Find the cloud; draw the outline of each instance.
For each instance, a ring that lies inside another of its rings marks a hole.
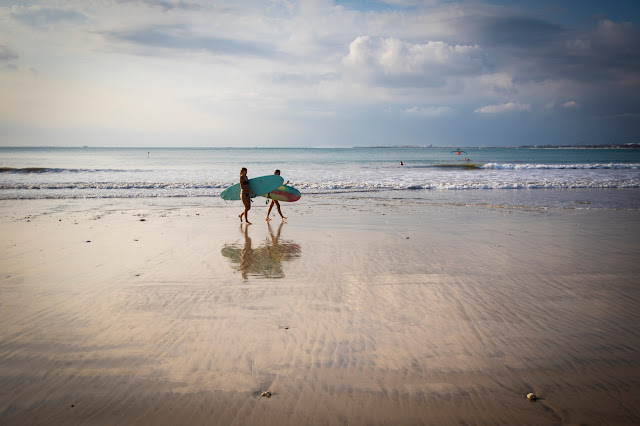
[[[600,118],[609,119],[617,119],[621,118],[626,119],[640,119],[640,113],[630,112],[626,112],[624,113],[614,114],[601,116]]]
[[[640,71],[640,35],[636,26],[630,22],[617,22],[608,19],[592,20],[592,25],[580,28],[563,24],[558,16],[552,21],[543,16],[535,16],[523,10],[518,14],[515,8],[495,8],[491,10],[484,8],[485,14],[479,14],[470,19],[463,16],[457,26],[482,47],[490,58],[503,69],[510,69],[516,82],[539,82],[553,80],[570,80],[571,84],[581,84],[597,93],[598,88],[591,85],[593,81],[628,85],[639,80]],[[598,12],[604,11],[607,7],[600,4]]]
[[[474,78],[477,89],[475,90],[481,90],[485,93],[506,95],[509,94],[513,94],[517,92],[517,85],[514,84],[513,77],[507,73],[501,72],[499,73],[484,74]]]
[[[386,74],[410,74],[423,73],[431,68],[446,69],[459,73],[466,73],[475,72],[482,68],[482,52],[477,45],[469,46],[451,46],[441,41],[430,41],[424,44],[416,44],[407,42],[394,38],[379,38],[366,36],[356,37],[349,47],[349,55],[343,59],[346,65],[356,67],[377,68]]]
[[[576,101],[572,100],[568,101],[567,101],[560,104],[562,108],[569,109],[573,109],[578,108],[582,105]],[[552,109],[556,108],[557,105],[555,101],[549,101],[545,106],[546,109]]]
[[[117,3],[124,4],[141,4],[160,8],[165,11],[174,10],[202,10],[202,6],[199,4],[191,1],[177,0],[164,0],[117,0]]]
[[[54,24],[65,22],[78,24],[86,21],[87,17],[83,14],[76,11],[50,8],[41,8],[36,6],[30,7],[22,7],[14,6],[11,11],[11,17],[16,20],[28,26],[39,28],[46,28]]]
[[[493,16],[485,19],[478,26],[480,27],[478,34],[481,38],[483,42],[505,46],[514,46],[520,48],[525,47],[534,48],[555,39],[566,32],[562,27],[550,23],[544,20],[527,16]]]
[[[593,37],[595,39],[600,43],[610,46],[624,46],[631,40],[632,40],[638,36],[637,31],[630,22],[625,22],[617,23],[608,19],[603,19],[598,22],[597,28]]]
[[[19,55],[14,51],[7,46],[3,44],[0,44],[0,63],[4,63],[7,64],[11,61],[18,59]]]
[[[129,43],[136,46],[151,48],[184,51],[204,51],[218,55],[273,57],[278,54],[272,46],[265,43],[251,40],[244,40],[206,35],[195,35],[188,26],[180,25],[158,25],[135,30],[115,31],[105,31],[100,34],[112,40]]]
[[[438,86],[444,84],[446,77],[451,76],[471,75],[479,73],[484,69],[484,53],[478,45],[450,45],[441,41],[431,41],[424,43],[412,43],[395,38],[359,36],[350,43],[348,55],[343,58],[343,63],[347,69],[363,76],[368,76],[382,85],[397,85]]]
[[[634,81],[636,86],[640,80],[640,31],[629,22],[616,23],[606,19],[598,22],[595,29],[577,32],[556,45],[548,45],[544,53],[549,60],[548,67],[553,67],[553,75],[568,78],[574,81],[585,83],[599,81],[601,85],[609,83],[619,84]]]
[[[435,4],[440,0],[380,0],[381,3],[397,6],[406,7],[410,7],[424,5],[425,3],[430,4]]]
[[[445,116],[454,114],[454,109],[449,106],[439,106],[421,107],[413,106],[402,111],[408,115],[427,117],[434,117]]]
[[[530,104],[523,104],[515,102],[509,102],[504,104],[494,105],[489,105],[475,109],[474,112],[484,114],[498,114],[517,111],[523,111],[530,110]]]
[[[283,85],[306,86],[315,85],[327,81],[338,81],[340,77],[339,74],[332,72],[324,73],[320,74],[311,72],[299,72],[289,71],[287,72],[275,72],[267,76],[268,80],[274,83]]]
[[[602,98],[618,86],[621,91],[617,94],[635,102],[632,87],[640,94],[640,33],[635,25],[629,22],[616,22],[606,19],[594,20],[591,27],[574,28],[523,12],[519,14],[513,12],[516,8],[483,8],[484,12],[471,17],[462,16],[455,26],[462,29],[467,36],[481,47],[498,71],[507,72],[513,76],[513,80],[520,88],[529,85],[534,89],[530,93],[536,97],[542,95],[543,86],[554,87],[554,92],[547,95],[572,97],[579,93],[583,97]],[[534,86],[539,86],[539,90],[535,90]]]

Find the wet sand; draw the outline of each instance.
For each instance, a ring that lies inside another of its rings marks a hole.
[[[640,423],[640,280],[640,211],[548,210],[431,205],[407,201],[307,199],[282,206],[289,221],[265,223],[266,204],[255,202],[249,227],[239,224],[240,203],[226,204],[218,200],[37,200],[0,202],[1,254],[0,265],[0,424],[585,424]],[[531,403],[525,396],[534,391],[540,399]]]

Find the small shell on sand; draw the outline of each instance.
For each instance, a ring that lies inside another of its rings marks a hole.
[[[270,391],[264,391],[266,392],[262,392],[261,396],[268,398],[270,398],[272,394],[271,393]]]
[[[527,399],[531,400],[529,401],[533,401],[537,400],[537,396],[536,394],[532,392],[533,393],[528,393],[527,395]]]

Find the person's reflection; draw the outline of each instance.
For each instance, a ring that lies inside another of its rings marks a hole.
[[[301,249],[298,244],[287,240],[280,241],[280,235],[285,222],[280,222],[275,236],[270,222],[267,223],[269,234],[264,246],[257,250],[263,249],[264,253],[264,257],[270,260],[266,266],[272,268],[269,274],[273,277],[285,277],[282,267],[282,263],[284,262],[300,256]]]
[[[248,224],[244,226],[244,245],[241,251],[240,256],[240,262],[239,269],[242,275],[243,279],[247,279],[253,262],[252,261],[253,252],[252,249],[252,243],[251,239],[248,234]],[[243,225],[240,225],[241,233],[242,231]]]
[[[283,262],[291,260],[300,256],[301,250],[300,246],[294,242],[280,239],[283,223],[280,223],[275,234],[270,224],[268,224],[268,235],[264,244],[253,250],[251,238],[248,233],[248,225],[241,226],[240,231],[244,237],[244,244],[241,249],[239,244],[225,244],[221,251],[222,255],[228,258],[234,268],[242,274],[243,279],[248,279],[250,275],[268,278],[284,278]]]

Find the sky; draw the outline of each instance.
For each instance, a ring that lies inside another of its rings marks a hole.
[[[588,0],[460,0],[257,0],[235,1],[187,0],[78,0],[0,1],[0,146],[346,147],[411,145],[458,146],[591,145],[640,142],[640,1],[600,1]]]

